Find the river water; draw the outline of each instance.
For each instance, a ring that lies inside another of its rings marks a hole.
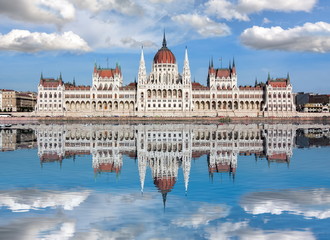
[[[221,125],[167,124],[132,125],[82,124],[50,124],[13,126],[0,129],[0,239],[182,239],[330,239],[330,125],[260,124],[225,124]]]

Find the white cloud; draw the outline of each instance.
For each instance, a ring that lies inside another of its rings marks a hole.
[[[195,30],[200,36],[205,37],[226,36],[230,34],[230,29],[227,25],[223,23],[219,23],[212,20],[206,16],[202,16],[197,14],[183,14],[172,17],[172,20],[176,22],[181,25],[190,27],[190,28]]]
[[[330,24],[325,22],[318,22],[316,23],[306,23],[302,26],[286,29],[286,30],[278,26],[269,28],[254,26],[245,30],[240,37],[242,43],[247,46],[257,49],[277,50],[292,51],[302,51],[317,52],[321,53],[330,52]]]
[[[263,18],[263,24],[267,24],[271,22],[268,18],[264,17],[266,18]]]
[[[233,20],[234,19],[242,21],[248,21],[250,20],[248,15],[254,13],[269,10],[282,12],[301,11],[310,12],[317,2],[317,0],[308,0],[304,1],[298,0],[277,0],[275,5],[273,0],[240,0],[235,5],[232,1],[226,0],[210,0],[205,3],[205,13],[209,15],[217,17],[219,19]]]
[[[49,0],[13,0],[9,1],[0,1],[0,14],[4,15],[15,20],[21,21],[26,22],[24,21],[42,24],[52,24],[61,25],[65,23],[74,19],[75,15],[75,9],[71,3],[67,0],[59,0],[55,1]]]
[[[312,218],[323,219],[330,218],[330,191],[326,189],[314,189],[310,190],[290,190],[278,192],[259,192],[250,194],[246,196],[242,199],[241,204],[245,211],[252,214],[260,214],[269,213],[278,215],[284,213],[282,212],[287,212],[291,214],[304,216],[306,218]]]
[[[157,44],[151,41],[146,40],[144,41],[138,41],[130,37],[124,37],[126,38],[122,38],[121,41],[123,44],[133,48],[137,48],[142,46],[146,47],[150,47],[154,48],[157,47]]]
[[[277,0],[275,4],[273,0],[239,0],[238,7],[238,8],[241,12],[250,13],[258,12],[268,10],[279,11],[284,12],[299,11],[303,11],[310,12],[317,2],[317,0],[303,0],[305,1],[297,0]]]
[[[71,239],[74,235],[75,231],[75,222],[69,219],[58,217],[54,217],[50,218],[46,217],[40,218],[28,218],[16,220],[10,223],[8,221],[5,226],[0,226],[1,234],[1,239],[17,239],[32,240],[36,239],[53,240],[67,240]]]
[[[131,16],[138,15],[142,15],[143,13],[143,9],[140,5],[135,2],[131,0],[71,0],[74,4],[76,6],[79,8],[88,10],[94,13],[98,12],[107,11],[114,11]]]
[[[307,240],[312,240],[316,239],[313,234],[313,233],[308,230],[297,231],[283,230],[264,230],[250,227],[247,221],[233,223],[229,222],[220,224],[215,227],[209,227],[206,231],[208,234],[208,240],[218,240],[233,239],[248,240],[252,239],[273,240],[279,239],[284,240],[298,240],[302,239]]]
[[[205,13],[216,17],[219,19],[224,18],[222,19],[230,20],[235,19],[245,21],[249,21],[249,17],[244,12],[240,12],[237,8],[237,6],[230,2],[226,0],[211,0],[206,3],[205,4],[206,10],[205,8]]]
[[[207,225],[210,221],[221,218],[223,218],[229,215],[229,210],[228,206],[214,205],[209,204],[207,205],[202,206],[194,213],[188,214],[183,217],[176,219],[173,220],[172,223],[181,227],[191,227],[195,228],[199,227],[203,225]]]
[[[73,192],[67,192],[47,191],[47,192],[36,190],[20,190],[18,191],[0,192],[0,206],[4,206],[8,208],[14,212],[26,212],[30,210],[36,210],[51,207],[49,208],[62,207],[66,210],[71,210],[75,207],[79,206],[89,195],[89,191]]]
[[[92,50],[85,41],[73,32],[69,31],[62,34],[53,33],[49,34],[48,33],[32,32],[25,30],[19,30],[15,29],[7,34],[3,35],[0,34],[0,50],[4,50],[26,52],[52,51],[67,51],[84,52]]]

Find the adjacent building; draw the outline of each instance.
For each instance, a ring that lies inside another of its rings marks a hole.
[[[330,95],[324,94],[317,94],[300,92],[296,95],[296,99],[297,111],[312,113],[329,113],[330,111]]]
[[[9,90],[3,89],[1,90],[0,91],[0,110],[4,112],[30,112],[34,111],[36,103],[37,103],[37,94],[32,92],[20,92],[13,90]]]
[[[35,110],[38,115],[67,116],[176,116],[183,117],[206,116],[291,116],[296,110],[293,99],[292,88],[289,75],[285,78],[272,79],[269,75],[266,83],[260,83],[253,86],[238,86],[238,79],[235,61],[230,62],[228,68],[216,68],[211,60],[208,71],[206,86],[192,81],[187,47],[185,52],[182,72],[179,72],[176,57],[167,46],[167,42],[164,34],[162,46],[154,56],[150,74],[146,71],[143,48],[141,52],[137,81],[124,86],[121,68],[117,63],[116,68],[102,68],[95,64],[92,79],[92,86],[80,86],[64,83],[61,76],[57,79],[41,77],[38,88],[38,102]]]

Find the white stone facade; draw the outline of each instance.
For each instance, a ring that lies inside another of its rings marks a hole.
[[[36,108],[36,114],[42,116],[132,116],[165,116],[169,117],[220,116],[262,116],[269,115],[284,116],[293,115],[296,110],[293,100],[292,87],[289,78],[283,79],[268,79],[266,84],[260,83],[253,86],[243,87],[237,86],[237,75],[235,63],[230,63],[228,68],[213,68],[213,61],[208,68],[207,86],[191,81],[191,75],[187,48],[185,54],[182,73],[178,72],[178,66],[174,55],[167,47],[165,36],[162,48],[157,52],[154,58],[151,72],[147,75],[142,48],[137,81],[123,87],[123,78],[120,65],[113,69],[107,68],[94,67],[92,86],[77,86],[63,83],[62,78],[56,79],[48,79],[41,77],[40,83],[38,87],[38,102]]]

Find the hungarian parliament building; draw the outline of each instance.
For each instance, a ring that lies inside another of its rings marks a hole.
[[[147,74],[142,47],[137,80],[125,86],[123,84],[123,78],[121,67],[117,64],[115,68],[102,68],[95,64],[93,73],[92,86],[80,86],[73,83],[64,83],[61,76],[57,78],[45,78],[41,75],[38,91],[38,96],[36,108],[36,114],[42,116],[138,116],[183,117],[206,116],[212,117],[221,116],[292,116],[296,110],[289,74],[284,78],[272,78],[268,75],[266,83],[256,83],[252,86],[237,86],[237,72],[234,60],[230,62],[228,68],[215,68],[212,60],[209,64],[206,86],[192,80],[187,49],[185,51],[182,73],[179,73],[175,56],[168,47],[164,33],[162,46],[154,56],[150,74]]]

